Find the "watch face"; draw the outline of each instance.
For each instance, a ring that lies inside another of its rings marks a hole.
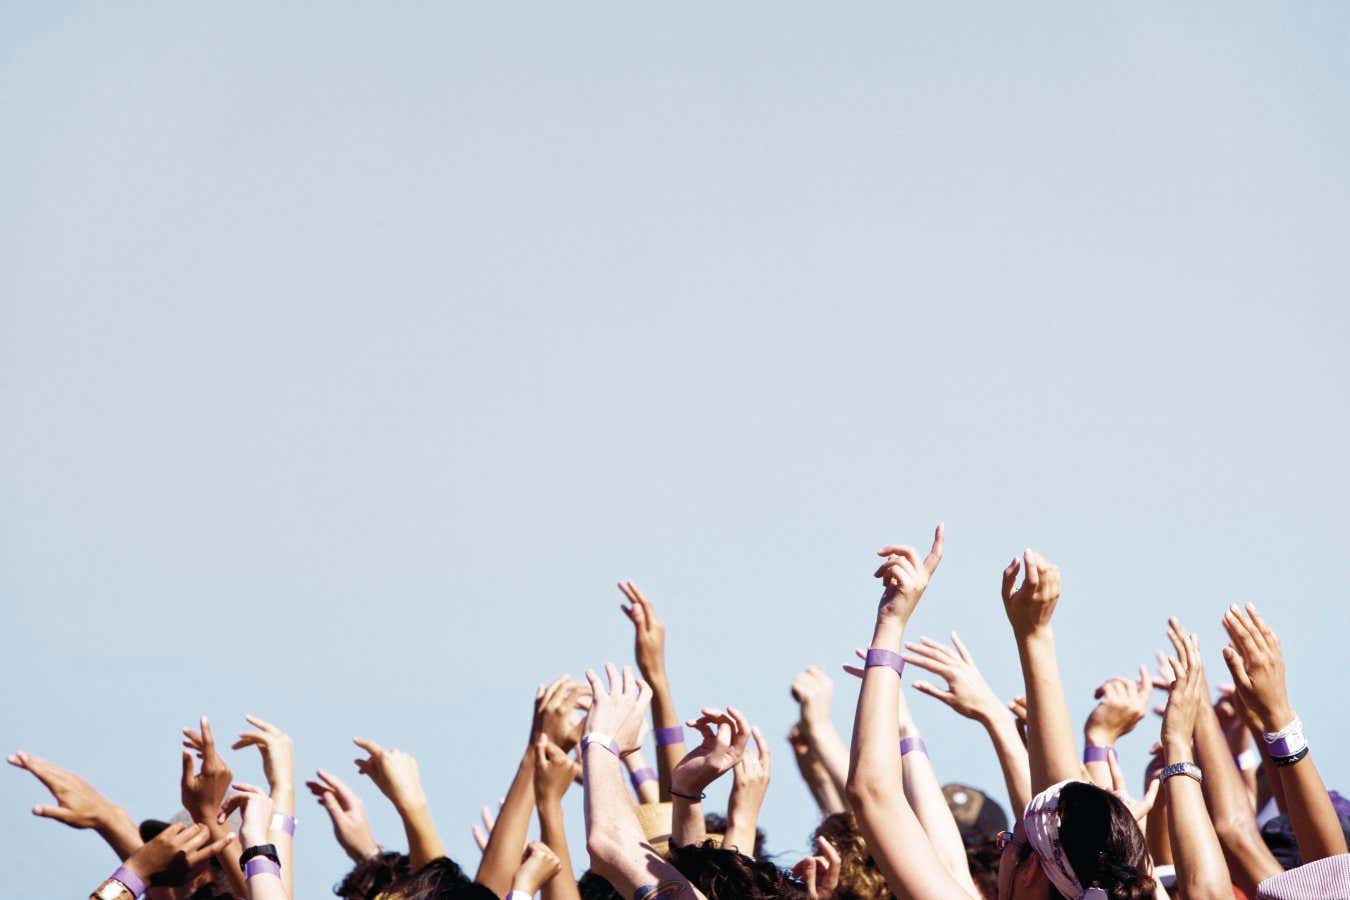
[[[129,891],[119,882],[109,879],[96,890],[93,896],[98,900],[123,900],[131,895]]]

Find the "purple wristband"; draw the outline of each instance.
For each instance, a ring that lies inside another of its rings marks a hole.
[[[294,816],[286,813],[278,812],[274,813],[269,826],[269,831],[276,832],[283,832],[293,837],[295,833],[297,820]]]
[[[645,767],[633,771],[630,775],[630,780],[633,787],[636,791],[643,784],[652,781],[658,780],[658,775],[656,771],[650,767]]]
[[[888,667],[893,669],[897,674],[902,676],[905,664],[901,654],[888,650],[877,648],[872,648],[867,651],[865,662],[865,668],[876,667]]]
[[[658,747],[684,743],[683,726],[678,725],[665,728],[660,728],[655,731],[655,742]]]
[[[119,866],[110,877],[123,885],[134,896],[138,898],[144,894],[147,888],[146,882],[133,872],[124,866]]]
[[[928,755],[926,745],[922,737],[907,737],[901,739],[899,744],[901,756],[903,756],[916,751],[926,756]]]
[[[1083,754],[1083,761],[1085,764],[1090,763],[1109,763],[1110,757],[1115,756],[1116,752],[1114,746],[1085,746]]]
[[[246,880],[257,875],[266,874],[276,875],[279,878],[281,874],[281,867],[275,862],[268,858],[259,856],[249,860],[245,866],[244,872]]]

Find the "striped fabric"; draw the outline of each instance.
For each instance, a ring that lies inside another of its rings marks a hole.
[[[1257,896],[1259,900],[1350,900],[1350,853],[1326,858],[1292,869],[1266,880],[1259,885]]]

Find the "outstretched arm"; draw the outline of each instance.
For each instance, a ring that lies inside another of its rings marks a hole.
[[[182,772],[180,786],[183,805],[195,821],[206,826],[214,844],[228,833],[227,827],[216,819],[232,778],[232,772],[217,750],[210,724],[206,716],[201,716],[199,731],[188,728],[183,729],[185,751],[182,755]],[[239,859],[242,848],[235,842],[225,842],[216,856],[236,896],[246,896],[246,887]],[[200,771],[194,772],[193,751],[201,762]]]
[[[1236,691],[1261,720],[1266,753],[1283,790],[1297,841],[1305,863],[1347,852],[1347,842],[1324,783],[1311,758],[1300,720],[1295,714],[1288,698],[1282,649],[1278,638],[1250,603],[1243,611],[1234,604],[1224,616],[1224,625],[1231,639],[1230,645],[1224,649],[1224,657],[1234,677]]]
[[[681,760],[672,773],[672,847],[700,844],[706,837],[705,819],[701,803],[704,791],[711,783],[736,766],[744,755],[750,735],[750,726],[742,714],[729,706],[725,711],[714,709],[702,709],[700,717],[686,723],[702,736],[702,741]]]
[[[272,813],[268,828],[270,841],[276,848],[281,862],[283,886],[288,896],[294,897],[293,862],[293,836],[296,824],[293,756],[291,738],[274,725],[254,716],[245,716],[246,721],[256,730],[242,733],[231,749],[239,750],[247,746],[257,746],[261,753],[265,776],[269,785]]]
[[[1074,743],[1073,733],[1058,666],[1051,620],[1060,596],[1060,570],[1043,557],[1028,549],[1019,560],[1016,556],[1004,571],[1002,590],[1005,608],[1015,636],[1024,677],[1028,720],[1028,752],[1032,792],[1038,793],[1059,782],[1078,778],[1081,772]],[[1021,587],[1015,587],[1019,571],[1025,572]]]
[[[849,761],[849,751],[835,727],[831,716],[833,682],[820,667],[811,665],[792,680],[791,691],[800,708],[799,733],[810,749],[812,754],[827,774],[837,793],[842,795],[846,784]]]
[[[652,724],[656,738],[659,800],[670,800],[671,773],[686,753],[682,724],[672,697],[665,659],[665,629],[650,602],[631,581],[617,585],[630,603],[620,608],[635,626],[635,655],[641,677],[650,685],[652,692]]]
[[[9,756],[8,761],[11,765],[31,773],[50,791],[57,804],[56,806],[41,804],[33,807],[33,815],[56,820],[74,829],[93,829],[105,840],[121,860],[126,860],[143,845],[138,829],[126,811],[103,796],[79,776],[43,759],[19,751]]]
[[[890,546],[880,551],[885,560],[875,574],[883,580],[884,592],[880,602],[855,717],[847,797],[867,845],[893,893],[901,900],[950,900],[969,896],[936,857],[925,832],[903,792],[901,756],[898,744],[901,650],[905,625],[941,559],[942,529],[939,525],[930,554],[921,560],[912,546]]]
[[[1162,729],[1163,744],[1168,768],[1164,770],[1164,784],[1170,821],[1170,836],[1180,895],[1187,900],[1227,900],[1233,896],[1232,884],[1217,837],[1205,806],[1200,780],[1204,775],[1194,767],[1192,744],[1195,724],[1202,707],[1208,707],[1198,640],[1173,623],[1168,634],[1178,654],[1171,662],[1176,678],[1169,696]],[[1177,774],[1173,767],[1186,767],[1187,773]]]
[[[770,780],[772,756],[768,745],[758,727],[751,727],[750,732],[754,740],[755,752],[751,753],[746,749],[733,769],[734,782],[728,804],[728,823],[722,846],[737,849],[742,855],[754,857],[758,818]]]
[[[557,875],[547,881],[543,889],[543,900],[581,900],[573,873],[565,830],[562,799],[574,781],[579,765],[545,735],[536,738],[534,766],[534,792],[540,826],[541,839],[557,862]]]
[[[811,744],[802,736],[800,724],[794,724],[787,735],[798,769],[821,813],[826,816],[846,811],[842,796],[826,768],[812,748]]]
[[[1084,764],[1093,783],[1107,790],[1111,790],[1112,780],[1108,757],[1115,754],[1115,745],[1120,738],[1134,729],[1147,713],[1153,686],[1147,666],[1140,665],[1138,679],[1134,681],[1119,677],[1110,678],[1096,690],[1095,697],[1099,702],[1089,715],[1084,727],[1085,744]]]
[[[369,754],[369,758],[354,760],[358,771],[371,779],[394,806],[403,823],[409,847],[409,862],[412,871],[416,871],[433,860],[446,855],[430,813],[428,800],[420,784],[420,775],[417,761],[410,755],[398,749],[385,749],[371,740],[356,738],[352,742]]]

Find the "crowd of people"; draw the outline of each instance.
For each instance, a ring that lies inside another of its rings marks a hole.
[[[322,770],[304,784],[329,816],[336,839],[354,864],[332,891],[345,900],[432,900],[436,898],[712,898],[806,898],[820,900],[1065,898],[1075,900],[1350,898],[1347,806],[1323,784],[1288,691],[1280,639],[1254,606],[1230,606],[1222,614],[1223,657],[1233,683],[1211,689],[1196,636],[1173,617],[1165,625],[1173,652],[1131,678],[1110,678],[1098,687],[1079,754],[1061,680],[1052,621],[1060,596],[1059,568],[1029,549],[1002,570],[1001,596],[1020,659],[1024,690],[1008,705],[989,687],[960,638],[907,640],[906,625],[942,561],[943,529],[939,524],[927,554],[905,544],[883,547],[875,574],[882,585],[870,642],[847,672],[862,680],[850,741],[838,734],[831,721],[832,681],[820,668],[806,668],[791,685],[802,715],[787,737],[798,769],[820,809],[813,854],[785,868],[765,852],[757,819],[770,782],[773,755],[766,737],[735,707],[700,709],[694,717],[680,717],[665,670],[665,629],[648,599],[632,582],[619,585],[635,632],[636,669],[608,664],[539,687],[529,738],[501,807],[474,830],[482,857],[466,868],[445,856],[413,756],[359,737],[357,769],[392,803],[405,828],[406,852],[377,843],[358,795],[336,774]],[[260,750],[267,788],[235,782],[206,717],[183,733],[180,816],[173,821],[136,821],[75,774],[20,751],[8,761],[38,778],[55,799],[33,813],[103,836],[122,864],[89,895],[100,900],[148,897],[157,900],[292,899],[296,788],[290,737],[269,722],[251,716],[232,748]],[[941,786],[901,684],[907,666],[942,681],[913,680],[910,687],[984,727],[1002,770],[1012,821],[992,797],[964,784]],[[1128,793],[1114,744],[1143,723],[1160,695],[1161,726],[1139,798]],[[584,795],[587,871],[575,876],[561,799],[576,784]],[[730,774],[731,790],[724,816],[703,809],[707,787]],[[654,736],[654,769],[643,753],[648,733]]]

